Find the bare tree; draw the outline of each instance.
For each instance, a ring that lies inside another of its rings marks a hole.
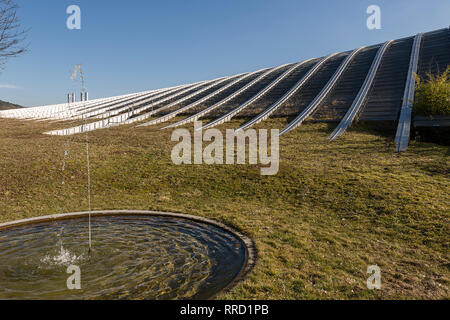
[[[17,13],[18,6],[11,0],[0,0],[0,71],[8,59],[19,55],[26,51],[26,46],[23,44],[25,39],[26,30],[21,29],[19,20]]]

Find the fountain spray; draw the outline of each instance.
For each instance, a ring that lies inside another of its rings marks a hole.
[[[89,246],[88,253],[90,254],[92,249],[91,224],[91,190],[90,167],[89,143],[89,141],[87,126],[87,117],[83,115],[85,129],[86,145],[87,172],[88,174],[88,205],[89,213],[88,217],[89,221],[88,223],[89,233]],[[71,78],[74,80],[76,79],[77,73],[79,73],[82,85],[81,92],[83,110],[85,109],[86,99],[84,99],[85,95],[85,87],[84,76],[81,64],[79,64],[74,67]]]

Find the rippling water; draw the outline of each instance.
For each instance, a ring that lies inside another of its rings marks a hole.
[[[87,250],[88,236],[87,218],[67,220],[49,223],[41,223],[0,232],[0,299],[205,299],[220,291],[239,273],[245,261],[245,249],[241,240],[217,227],[181,219],[152,216],[108,216],[110,217],[92,217],[92,242],[93,250],[90,255]],[[66,280],[70,276],[66,272],[69,265],[78,265],[81,270],[81,290],[67,290]]]

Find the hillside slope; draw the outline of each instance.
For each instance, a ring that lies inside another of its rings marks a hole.
[[[409,150],[402,154],[392,154],[393,140],[381,124],[356,124],[340,139],[331,143],[326,139],[335,127],[329,123],[306,123],[279,140],[279,172],[274,176],[261,176],[259,165],[174,165],[171,159],[172,148],[178,143],[171,141],[172,130],[160,130],[165,124],[132,129],[128,126],[120,126],[89,133],[93,210],[126,209],[181,212],[202,216],[228,224],[252,237],[258,247],[258,259],[255,267],[245,280],[219,298],[234,299],[445,299],[450,297],[450,284],[448,245],[449,214],[448,203],[450,185],[447,147],[412,140]],[[63,212],[76,212],[88,209],[86,193],[87,172],[85,136],[59,137],[40,134],[65,124],[32,121],[20,123],[10,119],[0,119],[0,222]],[[367,290],[367,266],[375,264],[381,268],[382,290]],[[276,129],[286,124],[291,119],[279,118],[260,123],[256,128]],[[235,119],[219,127],[224,136],[226,128],[237,127],[242,121]],[[71,155],[66,158],[64,176],[61,170],[66,149]],[[192,126],[186,126],[193,137]]]
[[[5,110],[18,108],[22,108],[22,106],[18,105],[8,102],[0,100],[0,110]]]

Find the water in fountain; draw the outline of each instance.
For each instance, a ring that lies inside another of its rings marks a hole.
[[[92,218],[92,229],[96,236],[93,240],[94,255],[88,256],[85,243],[88,237],[87,218],[72,219],[26,226],[0,231],[0,299],[204,299],[210,297],[228,285],[242,269],[245,263],[245,246],[241,240],[217,227],[182,219],[148,216],[106,216]],[[81,271],[81,290],[68,290],[66,281],[69,276],[66,269],[70,265],[77,265]]]

